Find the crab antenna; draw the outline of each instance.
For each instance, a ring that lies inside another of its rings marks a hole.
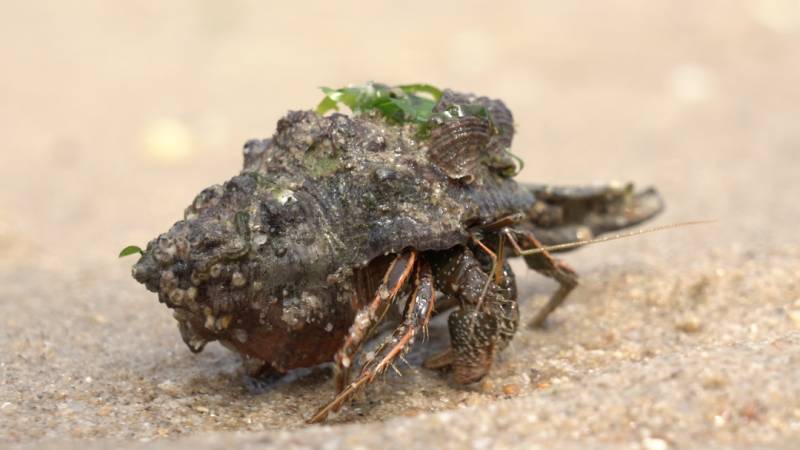
[[[519,255],[525,256],[558,250],[570,249],[592,244],[605,242],[627,238],[674,228],[696,225],[713,223],[718,222],[715,220],[700,220],[694,221],[681,222],[648,228],[639,229],[631,232],[622,233],[596,238],[536,248],[522,251]]]

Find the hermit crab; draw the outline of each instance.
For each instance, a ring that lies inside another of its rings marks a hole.
[[[559,288],[529,323],[538,327],[579,282],[570,266],[552,256],[544,246],[587,240],[598,234],[631,226],[655,216],[663,207],[655,189],[634,190],[630,184],[571,187],[520,184],[513,179],[521,163],[510,152],[514,131],[513,115],[502,101],[423,85],[390,86],[374,83],[363,86],[324,90],[325,97],[316,110],[292,111],[279,120],[273,137],[244,144],[244,168],[227,182],[204,189],[184,211],[184,218],[149,243],[132,270],[133,276],[173,311],[182,337],[191,351],[198,352],[212,340],[261,363],[263,374],[283,374],[293,369],[333,362],[337,394],[309,420],[320,422],[397,361],[424,333],[432,316],[449,312],[450,347],[425,361],[426,368],[450,368],[455,383],[474,383],[489,373],[495,356],[508,345],[520,323],[515,279],[507,259],[522,255],[528,267],[559,282]],[[393,331],[380,338],[376,330],[383,324],[393,323]],[[364,353],[365,342],[382,338],[373,351]],[[351,116],[332,111],[343,104],[351,109]]]

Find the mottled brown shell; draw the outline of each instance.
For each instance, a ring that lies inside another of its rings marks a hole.
[[[466,116],[449,120],[435,127],[431,131],[429,150],[429,158],[451,178],[460,179],[471,182],[474,177],[473,172],[484,155],[491,136],[491,125],[488,119],[472,116]]]

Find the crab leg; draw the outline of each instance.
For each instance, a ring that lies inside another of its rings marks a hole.
[[[323,421],[330,412],[337,410],[365,385],[373,381],[375,377],[385,372],[397,358],[402,356],[413,343],[417,333],[425,331],[431,317],[435,300],[435,292],[430,265],[424,260],[420,260],[417,267],[416,276],[416,287],[414,292],[405,307],[403,322],[380,344],[375,352],[375,356],[363,365],[359,376],[339,393],[332,401],[320,409],[308,422],[315,423]]]
[[[524,255],[526,250],[541,248],[542,245],[531,232],[522,230],[512,230],[507,228],[502,232],[508,239],[517,255],[523,255],[528,267],[558,282],[559,287],[544,306],[539,310],[534,318],[529,323],[529,327],[541,327],[549,315],[564,302],[567,296],[578,284],[578,274],[564,262],[555,258],[546,251],[534,254]],[[521,246],[517,241],[514,234],[519,234],[526,239]]]
[[[367,339],[368,340],[372,331],[407,280],[414,267],[417,254],[415,250],[406,250],[395,258],[387,270],[373,300],[356,314],[353,324],[344,343],[335,356],[335,374],[337,391],[342,391],[348,383],[350,370],[353,356]]]
[[[481,264],[475,257],[471,250],[464,248],[461,253],[454,256],[440,268],[441,275],[437,277],[437,287],[446,295],[457,296],[461,301],[461,308],[449,315],[448,322],[451,338],[451,348],[428,359],[424,364],[427,368],[439,368],[452,365],[454,378],[457,383],[466,384],[478,381],[488,373],[492,365],[495,354],[507,346],[517,328],[519,316],[516,300],[516,288],[512,272],[508,264],[502,264],[498,282],[482,270]],[[488,281],[489,287],[484,293],[484,287]]]
[[[501,276],[500,271],[500,265],[504,263],[503,256],[504,244],[502,235],[501,235],[497,253],[494,252],[481,242],[474,234],[471,238],[474,244],[488,255],[492,262],[490,272],[490,277],[487,277],[482,290],[475,309],[479,311],[482,309],[484,299],[492,281],[499,281]]]

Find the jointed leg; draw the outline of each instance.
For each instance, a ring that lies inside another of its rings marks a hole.
[[[517,254],[524,255],[528,267],[558,282],[560,286],[544,306],[539,310],[534,318],[528,324],[532,327],[541,327],[549,315],[562,304],[566,297],[578,284],[578,277],[576,272],[565,263],[553,257],[546,251],[539,253],[525,255],[525,250],[540,249],[542,245],[531,232],[506,229],[503,233],[508,239]],[[520,244],[516,241],[515,234],[521,235],[525,240]]]
[[[438,286],[446,295],[457,296],[461,302],[461,308],[453,312],[448,319],[451,338],[451,348],[446,351],[427,360],[424,365],[429,368],[439,368],[452,365],[454,378],[457,383],[466,384],[480,380],[489,372],[495,355],[508,344],[516,330],[519,317],[516,300],[516,289],[510,268],[506,263],[502,266],[500,283],[495,283],[469,249],[463,249],[461,253],[453,256],[438,269],[441,276],[437,278]],[[488,281],[489,288],[484,290]]]
[[[447,348],[437,353],[426,358],[422,364],[426,369],[437,370],[442,369],[452,366],[454,359],[454,355],[451,347],[449,345]],[[458,298],[452,295],[447,295],[437,299],[433,313],[434,316],[447,312],[455,308],[460,306],[460,302]]]
[[[489,276],[486,280],[475,308],[479,312],[482,308],[484,299],[492,282],[499,282],[501,275],[501,266],[506,263],[503,258],[504,254],[504,234],[499,237],[498,249],[496,253],[490,249],[474,235],[470,238],[475,245],[485,253],[491,260],[491,267],[489,272]]]
[[[387,337],[378,347],[375,352],[375,356],[364,364],[359,377],[368,377],[370,381],[377,375],[383,373],[396,358],[408,350],[407,345],[412,344],[417,334],[421,333],[426,334],[428,325],[433,312],[435,301],[435,289],[433,283],[433,277],[430,266],[427,261],[421,260],[418,264],[417,274],[414,292],[406,305],[403,322],[395,329],[391,336]]]
[[[383,280],[375,295],[374,299],[357,313],[346,340],[334,358],[335,364],[335,375],[337,391],[342,391],[349,381],[349,373],[353,362],[352,358],[364,342],[368,340],[373,329],[380,321],[381,316],[389,306],[409,277],[414,267],[417,254],[415,250],[407,250],[396,257],[387,270]]]
[[[433,284],[433,278],[429,264],[424,259],[418,262],[415,290],[406,305],[403,322],[395,329],[391,336],[387,337],[378,347],[373,358],[364,364],[358,377],[341,391],[331,402],[319,410],[308,422],[313,423],[323,421],[331,411],[335,411],[351,398],[359,389],[387,370],[399,356],[405,353],[413,342],[417,334],[426,330],[433,311],[435,299],[435,290]]]

